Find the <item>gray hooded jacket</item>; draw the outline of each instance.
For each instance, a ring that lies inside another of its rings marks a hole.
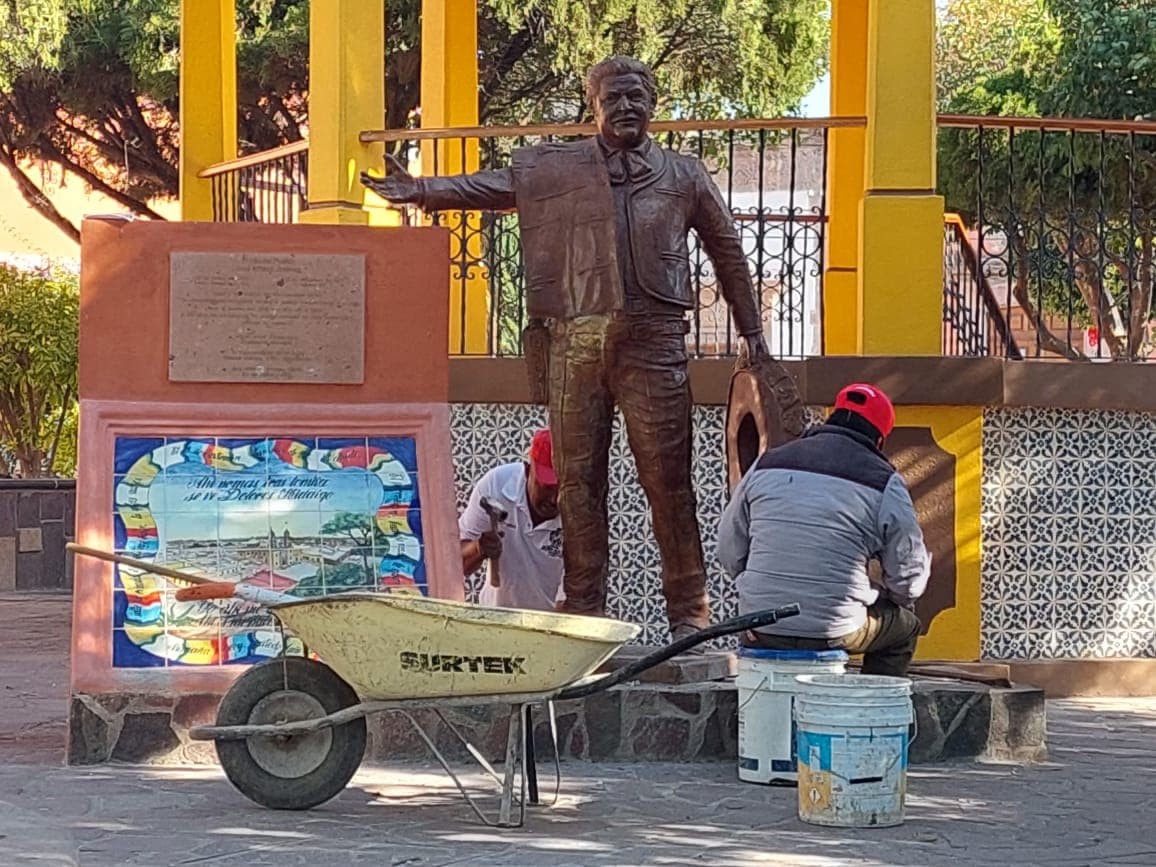
[[[850,634],[864,625],[867,609],[880,595],[869,581],[867,567],[871,559],[880,559],[887,596],[900,605],[911,603],[925,591],[931,564],[907,487],[897,471],[867,437],[843,427],[823,425],[799,439],[763,454],[736,488],[720,522],[717,558],[737,584],[740,614],[798,602],[803,612],[764,631],[771,634],[801,637],[836,638]]]

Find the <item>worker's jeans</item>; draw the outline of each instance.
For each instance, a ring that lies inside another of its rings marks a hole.
[[[550,347],[550,424],[554,445],[554,466],[559,479],[559,508],[562,521],[565,601],[560,610],[601,616],[605,611],[609,558],[607,505],[609,456],[615,403],[621,409],[639,480],[648,499],[662,564],[662,584],[671,629],[686,624],[700,629],[710,624],[705,571],[691,475],[691,396],[688,382],[685,319],[672,317],[640,319],[618,315],[582,317],[554,324]],[[627,574],[623,579],[637,582],[640,576]],[[643,531],[641,516],[636,516],[637,529]]]
[[[900,677],[905,676],[916,646],[921,624],[914,612],[898,606],[889,600],[882,599],[867,608],[867,620],[861,628],[847,635],[834,638],[811,638],[775,635],[748,631],[741,640],[745,646],[780,650],[842,650],[850,654],[863,654],[862,673]]]

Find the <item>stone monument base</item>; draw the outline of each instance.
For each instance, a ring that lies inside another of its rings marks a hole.
[[[631,683],[580,700],[556,703],[560,750],[562,759],[611,762],[671,762],[736,761],[738,700],[734,682],[714,681],[701,683]],[[913,697],[919,729],[911,750],[911,762],[922,763],[950,760],[1041,761],[1046,758],[1044,692],[1030,687],[1002,687],[957,681],[917,680]],[[196,694],[170,698],[154,696],[74,696],[71,706],[68,763],[89,764],[111,761],[167,764],[216,763],[213,744],[188,740],[188,728],[214,721],[218,698],[210,694]],[[368,718],[369,740],[365,761],[370,763],[429,758],[426,747],[403,718],[395,714],[379,714]],[[489,759],[499,761],[505,752],[507,715],[504,705],[446,709],[444,713]],[[469,762],[467,753],[431,709],[414,714],[447,757]],[[543,761],[549,754],[547,717],[543,707],[534,713],[536,749]]]

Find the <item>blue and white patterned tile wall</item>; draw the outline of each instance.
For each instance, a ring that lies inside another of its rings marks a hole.
[[[610,525],[611,583],[608,592],[608,614],[644,626],[638,643],[663,644],[670,640],[661,590],[658,550],[653,538],[648,504],[637,479],[634,462],[626,442],[624,427],[618,418],[611,446],[609,507]],[[545,409],[528,405],[458,404],[452,406],[453,452],[459,513],[463,509],[473,483],[493,466],[525,457],[532,432],[545,424]],[[698,406],[694,411],[694,475],[714,621],[736,614],[736,600],[731,584],[714,558],[717,525],[725,504],[726,484],[725,474],[724,411],[721,407]],[[468,583],[468,598],[476,598],[480,578],[476,576]]]
[[[1156,657],[1156,415],[1126,412],[1041,409],[994,409],[985,413],[982,495],[983,560],[982,565],[982,654],[988,658]]]
[[[638,481],[633,458],[627,444],[621,416],[617,417],[611,447],[609,492],[611,581],[608,591],[608,614],[644,626],[637,643],[664,644],[670,639],[662,594],[657,545],[654,540],[648,503]],[[463,510],[472,485],[491,467],[525,457],[532,433],[546,423],[546,413],[543,407],[514,404],[455,404],[450,408],[458,511]],[[698,515],[706,562],[713,623],[737,614],[737,600],[733,584],[715,560],[718,523],[726,501],[725,446],[724,438],[725,410],[717,405],[694,407],[693,472],[698,502]],[[467,581],[467,598],[476,600],[481,580],[480,572]],[[809,409],[810,424],[821,419],[820,411]]]
[[[985,658],[1156,657],[1156,414],[1026,409],[996,409],[985,413],[982,491],[982,653]],[[644,624],[643,643],[662,643],[668,638],[648,506],[638,482],[620,423],[612,443],[610,614]],[[454,453],[459,510],[473,482],[493,465],[523,457],[531,433],[546,420],[542,408],[518,405],[457,404],[453,408]],[[717,521],[725,502],[723,408],[696,406],[694,470],[714,618],[718,620],[735,612],[734,590],[714,559]],[[476,595],[478,578],[472,580],[469,592]]]

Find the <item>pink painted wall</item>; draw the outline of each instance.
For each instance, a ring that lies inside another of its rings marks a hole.
[[[81,427],[77,500],[77,542],[110,551],[114,548],[115,441],[119,437],[193,437],[252,438],[282,436],[412,438],[416,443],[416,489],[420,500],[425,572],[431,595],[462,598],[450,445],[448,401],[448,235],[443,229],[389,229],[86,220],[82,235],[80,367]],[[355,385],[244,383],[174,383],[168,381],[169,255],[173,251],[358,253],[366,257],[365,382]],[[229,664],[116,667],[113,663],[113,566],[82,557],[75,564],[72,692],[166,693],[222,691],[243,667]]]

